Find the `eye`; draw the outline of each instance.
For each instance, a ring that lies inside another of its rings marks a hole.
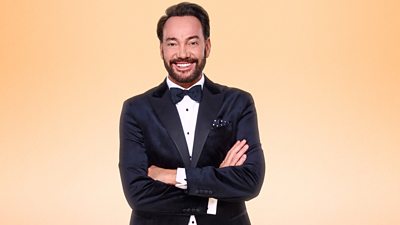
[[[176,46],[176,43],[172,42],[168,42],[167,45],[168,47],[172,47]]]
[[[188,43],[190,44],[189,45],[193,46],[197,46],[198,45],[198,41],[192,41]]]

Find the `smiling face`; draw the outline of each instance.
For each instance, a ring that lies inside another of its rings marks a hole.
[[[168,71],[169,77],[173,82],[185,88],[189,87],[196,83],[200,79],[206,63],[206,59],[209,55],[211,46],[210,39],[205,40],[200,22],[195,16],[182,16],[180,17],[176,16],[168,19],[163,28],[163,39],[160,45],[161,56],[162,56],[166,70]]]

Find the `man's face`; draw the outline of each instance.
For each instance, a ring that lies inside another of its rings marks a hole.
[[[163,33],[163,40],[160,46],[161,55],[163,59],[165,67],[169,74],[169,78],[175,83],[183,87],[187,88],[197,82],[200,78],[206,62],[206,59],[209,55],[211,46],[210,39],[205,40],[200,22],[196,17],[190,16],[185,16],[181,17],[172,17],[168,19],[164,26]]]

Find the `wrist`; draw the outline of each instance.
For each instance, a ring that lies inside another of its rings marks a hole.
[[[177,170],[175,169],[170,169],[168,172],[168,184],[175,185],[177,184],[176,179],[177,174]]]

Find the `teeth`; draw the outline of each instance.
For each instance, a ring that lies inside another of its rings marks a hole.
[[[187,67],[191,65],[190,63],[187,63],[183,64],[177,64],[178,67]]]

